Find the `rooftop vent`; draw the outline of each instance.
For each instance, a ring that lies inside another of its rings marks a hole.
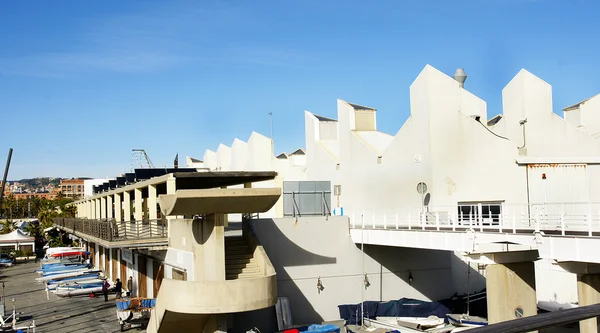
[[[465,82],[467,78],[467,74],[465,72],[463,68],[458,68],[455,73],[453,78],[458,82],[460,87],[463,88],[464,88],[464,82]]]

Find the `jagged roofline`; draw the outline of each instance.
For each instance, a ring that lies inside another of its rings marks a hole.
[[[312,115],[320,122],[337,122],[339,121],[331,118],[330,118],[318,115],[313,113]]]
[[[567,107],[562,110],[565,111],[570,111],[578,109],[582,104],[584,104],[590,100],[596,97],[600,96],[600,94],[597,94],[580,102]]]

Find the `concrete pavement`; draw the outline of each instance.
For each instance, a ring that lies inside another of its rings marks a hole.
[[[18,327],[30,324],[32,319],[36,321],[36,332],[86,333],[91,332],[120,332],[120,327],[116,315],[115,294],[109,295],[109,301],[105,302],[102,295],[92,298],[85,296],[80,296],[68,298],[60,298],[49,292],[49,300],[43,284],[36,283],[35,278],[40,276],[34,271],[40,267],[39,263],[29,262],[31,263],[19,263],[12,267],[0,268],[0,281],[4,282],[4,302],[6,306],[6,313],[12,311],[12,299],[15,299],[16,312],[23,312],[20,318],[31,318],[17,322]],[[130,332],[146,332],[142,330],[131,329]]]

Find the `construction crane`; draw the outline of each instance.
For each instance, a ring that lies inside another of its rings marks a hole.
[[[136,165],[143,169],[144,168],[154,168],[154,166],[145,150],[143,149],[132,149],[132,170],[134,169],[134,165]]]

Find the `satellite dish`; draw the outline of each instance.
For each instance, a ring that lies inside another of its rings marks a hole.
[[[427,185],[423,182],[419,182],[417,186],[417,192],[422,195],[426,193],[427,191]]]
[[[427,193],[424,198],[423,200],[423,204],[424,206],[428,206],[430,201],[430,193]]]

